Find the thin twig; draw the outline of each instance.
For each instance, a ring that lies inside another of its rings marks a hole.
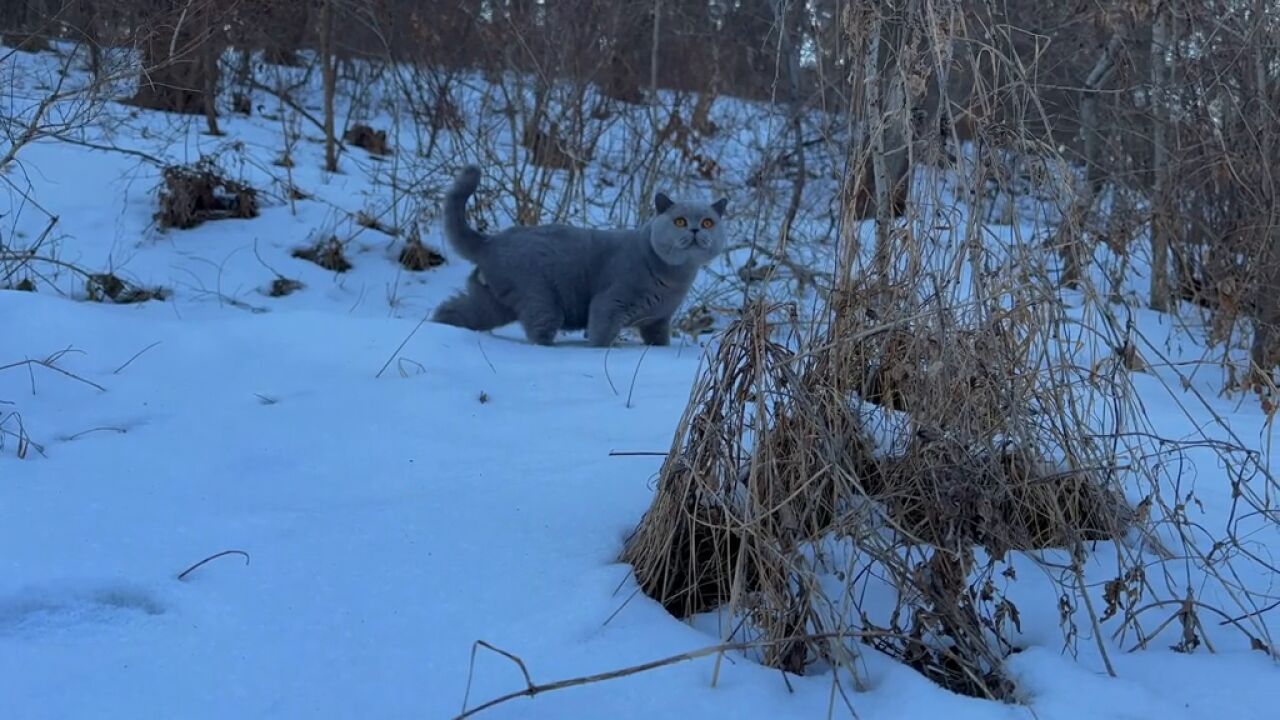
[[[424,315],[414,327],[411,331],[402,341],[396,349],[387,360],[375,376],[375,379],[381,376],[416,333],[421,326],[428,320],[428,316]]]
[[[121,434],[127,434],[128,430],[127,428],[107,426],[92,428],[78,432],[65,438],[66,441],[73,441],[90,434],[97,432],[109,431]]]
[[[40,366],[56,372],[90,386],[102,392],[107,392],[106,388],[94,382],[81,377],[75,374],[57,367],[48,360],[35,360],[30,359],[0,366],[0,371],[25,366],[29,369],[35,366]]]
[[[250,565],[250,557],[247,552],[240,550],[226,550],[210,556],[200,561],[189,567],[178,575],[177,578],[181,582],[190,573],[198,568],[211,561],[218,558],[229,555],[238,555],[244,557],[246,566]]]
[[[1219,625],[1235,624],[1243,620],[1258,616],[1280,607],[1280,600],[1258,610],[1236,617],[1227,619],[1220,621]]]
[[[137,352],[123,364],[114,370],[112,374],[114,375],[118,374],[132,363],[136,359],[149,350],[161,344],[161,341],[156,341]]]
[[[520,668],[526,683],[526,688],[490,700],[467,711],[465,699],[462,712],[452,720],[464,720],[483,711],[521,697],[529,697],[553,691],[617,679],[708,656],[718,653],[741,651],[802,640],[878,637],[887,633],[872,631],[858,632],[850,631],[789,637],[781,639],[719,644],[620,669],[541,684],[533,683],[524,662],[511,653],[501,650],[483,641],[477,641],[473,647],[471,672],[469,672],[467,687],[469,692],[474,666],[475,646],[485,647],[510,659]]]
[[[477,346],[488,366],[495,375],[499,373],[498,372],[486,352],[481,341],[477,338]]]
[[[625,407],[629,409],[633,407],[632,402],[635,386],[638,376],[638,374],[649,349],[651,346],[646,345],[637,364],[630,383]]]

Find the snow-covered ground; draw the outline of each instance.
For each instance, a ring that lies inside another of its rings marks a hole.
[[[717,644],[717,636],[674,619],[641,593],[618,556],[624,539],[649,505],[660,458],[610,451],[666,451],[706,349],[685,337],[664,348],[591,349],[573,338],[551,349],[527,345],[517,326],[484,335],[417,321],[470,270],[458,260],[424,273],[404,272],[395,261],[402,240],[358,227],[349,216],[368,207],[386,213],[394,201],[379,162],[353,149],[340,175],[321,172],[322,147],[305,138],[295,146],[289,180],[311,198],[290,202],[279,185],[283,122],[224,116],[225,137],[206,137],[181,119],[110,105],[111,142],[175,162],[217,152],[234,174],[267,191],[261,216],[160,233],[152,224],[159,171],[137,157],[49,140],[23,147],[0,202],[5,242],[25,248],[55,215],[59,221],[40,254],[173,291],[168,300],[129,305],[84,302],[82,278],[62,272],[34,293],[0,290],[0,367],[0,410],[6,435],[0,449],[0,718],[444,718],[459,714],[469,684],[470,706],[524,687],[514,663],[482,649],[470,671],[473,643],[482,640],[522,658],[535,683],[607,672]],[[1095,659],[1066,656],[1052,606],[1024,611],[1023,651],[1009,660],[1023,705],[1001,704],[953,695],[899,664],[868,651],[862,689],[847,699],[860,718],[1239,718],[1275,718],[1280,667],[1233,634],[1189,656],[1158,647],[1134,653],[1107,638],[1118,678],[1109,678]],[[505,703],[481,718],[818,718],[850,716],[829,675],[790,678],[731,654],[711,686],[715,656]],[[352,271],[338,276],[290,254],[323,230],[351,239]],[[1213,398],[1213,382],[1201,379],[1211,404],[1243,439],[1267,449],[1271,431],[1255,404]],[[1155,427],[1176,438],[1193,431],[1161,383],[1137,380]],[[1224,513],[1231,489],[1201,466],[1195,484],[1210,513]],[[5,70],[17,106],[39,93],[29,75]],[[304,288],[282,298],[264,293],[277,274],[302,281]],[[1252,538],[1264,557],[1280,549],[1274,524]],[[1160,317],[1138,313],[1150,337],[1171,336]],[[420,227],[427,245],[443,246],[437,222]],[[226,549],[244,552],[215,559],[178,579],[185,568]],[[1246,578],[1254,590],[1275,592],[1264,575]],[[18,427],[32,440],[19,459]],[[436,183],[453,167],[442,161]]]

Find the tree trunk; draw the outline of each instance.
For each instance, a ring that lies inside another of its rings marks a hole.
[[[872,113],[877,112],[880,104],[876,69],[879,61],[881,27],[883,20],[880,13],[873,12],[868,15],[846,13],[843,18],[843,29],[848,39],[850,48],[849,65],[854,68],[853,94],[849,104],[851,135],[846,173],[843,183],[842,223],[845,227],[842,236],[839,265],[841,277],[847,277],[862,260],[863,253],[858,223],[875,215],[875,170],[873,161],[875,144],[874,137],[878,132]],[[855,52],[861,52],[861,59],[856,58]],[[865,31],[860,25],[867,22]]]
[[[1169,208],[1169,155],[1167,145],[1167,125],[1165,92],[1168,67],[1166,57],[1169,42],[1168,11],[1163,3],[1157,3],[1152,10],[1154,14],[1150,49],[1151,61],[1151,83],[1149,97],[1152,113],[1152,157],[1154,180],[1151,227],[1151,248],[1152,252],[1149,303],[1151,309],[1166,313],[1171,309],[1172,297],[1169,279],[1169,236],[1171,228]]]
[[[333,20],[335,0],[324,0],[321,12],[320,46],[320,57],[322,65],[324,130],[325,138],[325,169],[329,172],[338,172],[335,130],[335,117],[334,104],[336,88],[336,58],[333,52]]]
[[[915,139],[917,146],[922,149],[916,153],[917,157],[924,155],[930,158],[930,162],[938,163],[949,152],[945,140],[954,137],[956,124],[952,104],[952,69],[955,50],[956,25],[961,9],[954,0],[941,3],[942,13],[932,0],[925,0],[923,21],[930,50],[933,75],[932,87],[936,88],[936,103],[926,112],[926,118],[919,128],[921,132]],[[959,182],[967,186],[967,180],[962,172]],[[922,99],[927,109],[927,97]],[[957,151],[960,139],[956,139]]]
[[[214,42],[213,38],[221,36],[221,30],[216,28],[209,9],[205,8],[198,12],[201,18],[203,34],[206,40],[199,45],[200,62],[207,71],[201,74],[203,83],[202,90],[204,110],[208,134],[215,136],[222,135],[217,123],[216,102],[218,92],[219,68],[220,57],[225,46],[224,42]]]
[[[95,80],[102,79],[103,73],[102,48],[102,33],[100,29],[103,25],[103,18],[99,17],[99,7],[90,0],[82,0],[80,6],[82,14],[83,29],[89,49],[90,61],[90,69]]]
[[[1260,261],[1261,269],[1259,281],[1255,280],[1258,290],[1254,293],[1260,298],[1253,320],[1253,335],[1250,352],[1252,366],[1250,374],[1251,380],[1264,386],[1268,384],[1263,378],[1269,378],[1272,371],[1280,362],[1280,302],[1276,298],[1276,293],[1280,291],[1280,228],[1271,228]]]
[[[884,21],[879,12],[874,16],[868,38],[864,72],[866,91],[866,111],[862,122],[869,123],[872,175],[874,184],[876,228],[875,266],[882,280],[887,279],[887,270],[889,262],[888,252],[890,193],[889,177],[885,156],[885,113],[883,105],[883,84],[880,71],[880,56]]]
[[[29,8],[26,0],[8,0],[0,4],[0,30],[8,33],[26,30],[28,23]]]
[[[1266,239],[1258,265],[1258,278],[1251,283],[1254,287],[1252,301],[1257,310],[1253,319],[1253,337],[1250,351],[1252,364],[1250,381],[1268,386],[1272,371],[1280,361],[1280,210],[1277,206],[1278,197],[1272,172],[1264,171],[1262,175],[1262,185],[1259,189],[1266,208]],[[1268,19],[1266,0],[1255,0],[1254,17],[1259,38],[1254,46],[1254,110],[1261,143],[1261,163],[1264,168],[1273,168],[1276,129],[1268,69],[1273,57],[1263,32]]]
[[[1092,215],[1094,203],[1102,189],[1105,176],[1101,163],[1103,133],[1098,111],[1098,94],[1106,85],[1115,70],[1115,56],[1120,49],[1124,38],[1120,31],[1115,31],[1085,81],[1079,114],[1085,149],[1086,185],[1069,218],[1061,223],[1055,235],[1055,243],[1060,249],[1064,265],[1061,281],[1065,287],[1077,287],[1083,277],[1084,250],[1082,246],[1082,224]]]
[[[859,133],[862,142],[855,143],[855,152],[863,156],[856,170],[861,173],[852,202],[853,217],[860,220],[874,217],[878,219],[877,226],[887,232],[891,220],[904,214],[909,188],[910,150],[907,144],[912,136],[909,126],[907,91],[899,73],[895,73],[897,49],[886,34],[894,25],[890,26],[884,15],[890,8],[871,3],[870,27],[867,33],[866,52],[862,60],[862,73],[864,93],[859,123],[863,128]]]
[[[48,15],[35,6],[32,0],[0,0],[0,40],[8,47],[30,53],[50,51]]]
[[[218,74],[217,58],[220,52],[217,36],[207,32],[211,24],[204,18],[192,16],[212,12],[209,8],[192,6],[174,7],[178,3],[156,2],[150,5],[151,12],[141,40],[143,65],[138,89],[132,101],[137,106],[162,111],[207,116],[213,112],[210,90],[217,88]]]
[[[306,36],[308,25],[308,3],[294,0],[266,0],[264,8],[263,23],[264,36],[263,59],[265,63],[294,67],[302,65],[297,54]]]
[[[650,106],[656,104],[658,100],[659,70],[660,51],[662,0],[654,0],[653,11],[653,27],[650,64],[650,87],[651,91]]]

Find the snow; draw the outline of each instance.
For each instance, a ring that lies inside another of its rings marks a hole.
[[[0,687],[5,718],[156,717],[450,718],[462,709],[474,643],[482,640],[521,658],[536,683],[602,673],[716,645],[715,627],[678,622],[638,591],[629,568],[617,561],[624,539],[649,506],[660,457],[610,451],[665,452],[707,349],[686,338],[660,349],[629,343],[604,352],[571,337],[552,349],[527,345],[517,326],[482,335],[418,320],[461,283],[470,268],[456,260],[423,274],[406,273],[394,262],[400,241],[354,225],[349,214],[368,208],[420,217],[427,245],[444,245],[428,199],[393,193],[385,164],[352,150],[340,175],[319,171],[323,148],[307,139],[297,144],[290,181],[314,197],[290,203],[280,183],[280,121],[223,117],[226,137],[209,138],[184,120],[107,104],[100,137],[177,162],[214,151],[234,174],[271,193],[260,217],[161,233],[152,224],[158,170],[132,157],[49,140],[23,148],[1,211],[8,243],[35,241],[48,218],[17,191],[22,187],[60,222],[45,250],[70,263],[174,290],[167,301],[122,306],[87,302],[74,274],[50,275],[38,294],[0,290],[0,365],[56,357],[56,371],[35,362],[0,370],[0,419],[15,416],[40,448],[19,459],[12,435],[0,447]],[[1161,645],[1136,653],[1105,637],[1118,677],[1109,678],[1086,635],[1077,661],[1065,653],[1050,584],[1023,560],[1017,581],[1037,602],[1023,607],[1023,651],[1009,660],[1022,706],[957,696],[867,649],[856,691],[847,676],[788,677],[730,653],[715,676],[715,655],[616,679],[514,700],[479,715],[492,718],[829,717],[892,718],[1275,718],[1276,665],[1233,634],[1215,634],[1216,653],[1178,654]],[[1201,375],[1192,383],[1236,435],[1262,452],[1273,431],[1255,404],[1216,397],[1219,378]],[[1176,403],[1195,403],[1166,376],[1135,379],[1155,428],[1174,437],[1195,431]],[[508,659],[480,649],[469,686],[470,706],[524,687],[519,669]],[[289,255],[323,229],[352,239],[353,271],[340,276]],[[1212,519],[1231,512],[1224,469],[1202,464],[1194,481]],[[1148,335],[1184,343],[1181,361],[1204,351],[1143,310],[1135,316]],[[304,289],[280,299],[262,293],[277,273],[303,281]],[[1263,523],[1250,536],[1263,555],[1280,550],[1276,526]],[[454,167],[443,161],[427,172],[437,192]],[[1262,573],[1241,580],[1274,595],[1273,579]],[[182,570],[225,549],[249,554],[221,556],[177,579]],[[39,91],[15,79],[15,106]],[[621,220],[592,204],[588,218]],[[495,201],[503,188],[487,178]]]

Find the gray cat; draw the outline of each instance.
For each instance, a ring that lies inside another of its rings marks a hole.
[[[465,290],[442,303],[433,314],[433,321],[476,330],[490,330],[519,320],[530,342],[550,346],[559,330],[585,330],[589,344],[597,347],[610,345],[623,327],[636,327],[645,343],[658,346],[670,343],[670,319],[684,299],[699,269],[725,248],[721,222],[728,200],[723,198],[711,205],[676,203],[660,192],[655,197],[656,216],[637,229],[594,230],[562,225],[516,226],[488,236],[467,225],[465,204],[479,184],[480,170],[470,165],[459,173],[444,203],[444,229],[453,249],[476,266],[468,278]]]

